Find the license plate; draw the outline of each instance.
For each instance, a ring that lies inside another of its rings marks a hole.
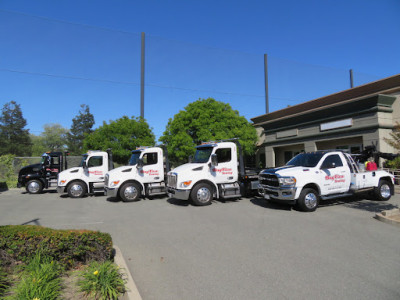
[[[270,195],[268,194],[264,194],[264,198],[268,200],[269,198],[270,200]]]

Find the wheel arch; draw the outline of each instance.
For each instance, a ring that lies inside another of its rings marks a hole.
[[[144,195],[145,191],[145,187],[144,184],[137,180],[133,179],[129,179],[121,183],[118,189],[118,193],[117,194],[119,195],[121,187],[122,188],[124,184],[129,183],[135,183],[139,185],[141,189],[140,194],[143,195]]]
[[[197,181],[192,187],[191,190],[192,190],[198,185],[202,183],[204,183],[210,185],[213,189],[213,195],[215,194],[217,199],[219,198],[219,194],[217,185],[213,182],[209,180],[205,179]]]
[[[65,191],[67,191],[70,185],[76,182],[78,182],[82,183],[86,186],[87,190],[87,192],[91,192],[91,191],[90,187],[88,183],[81,179],[73,179],[75,180],[71,180],[65,187]]]
[[[305,185],[301,188],[300,192],[307,188],[311,188],[315,190],[318,194],[318,196],[321,196],[321,191],[319,185],[315,183],[309,183]]]
[[[381,177],[378,182],[378,186],[381,181],[385,181],[388,182],[389,185],[391,190],[391,194],[394,195],[394,185],[391,177],[389,176],[383,176],[385,177]]]

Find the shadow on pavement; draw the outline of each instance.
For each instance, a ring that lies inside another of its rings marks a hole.
[[[34,225],[41,226],[40,222],[38,221],[41,219],[37,218],[32,220],[31,220],[21,224],[22,225],[30,225],[28,224]],[[32,223],[34,224],[31,224]]]
[[[293,207],[291,205],[278,203],[266,200],[267,199],[261,198],[253,198],[249,201],[255,205],[265,208],[277,210],[282,210],[291,211]]]

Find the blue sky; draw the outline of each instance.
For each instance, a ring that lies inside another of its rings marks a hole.
[[[227,103],[248,119],[265,113],[263,55],[268,54],[269,70],[270,112],[349,88],[349,69],[353,69],[355,86],[400,73],[400,0],[340,0],[236,1],[145,0],[139,1],[65,0],[0,0],[0,106],[14,99],[20,105],[31,132],[39,135],[46,123],[58,123],[69,129],[73,119],[78,113],[81,104],[88,104],[95,118],[96,127],[125,115],[140,116],[140,32],[146,32],[146,63],[145,116],[157,137],[161,136],[169,119],[190,103],[200,98],[212,97]]]

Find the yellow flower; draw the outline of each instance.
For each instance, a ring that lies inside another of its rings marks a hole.
[[[97,270],[94,272],[93,273],[94,275],[98,275],[99,271]]]
[[[35,298],[32,300],[41,300],[39,298]]]

